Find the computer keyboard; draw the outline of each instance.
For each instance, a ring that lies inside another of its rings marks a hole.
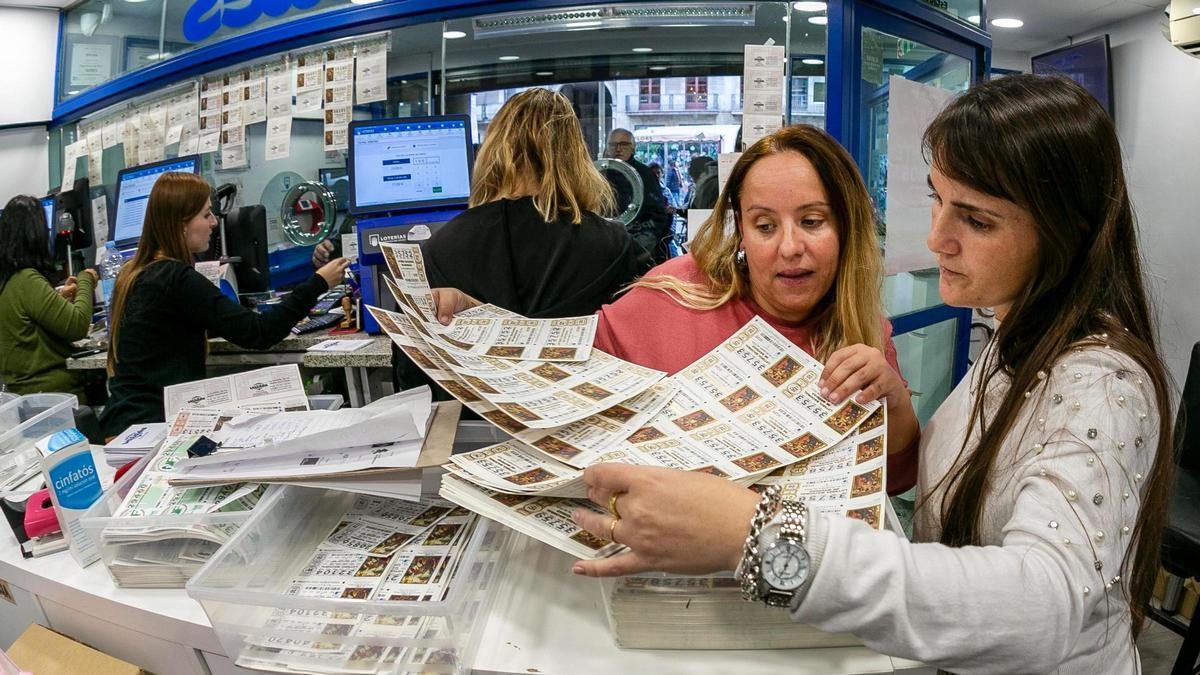
[[[340,313],[329,313],[316,316],[310,316],[302,320],[290,329],[292,333],[298,335],[304,334],[327,328],[339,323],[343,320],[344,315]]]

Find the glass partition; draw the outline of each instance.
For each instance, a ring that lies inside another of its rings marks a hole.
[[[744,46],[771,43],[784,47],[789,78],[782,103],[786,121],[824,126],[825,102],[826,12],[822,3],[756,2],[716,2],[691,5],[640,3],[485,15],[393,29],[386,59],[385,100],[349,106],[348,119],[376,119],[440,113],[469,113],[476,144],[486,135],[489,122],[507,98],[534,85],[558,90],[572,100],[581,118],[588,144],[598,156],[604,154],[608,134],[615,128],[629,129],[635,137],[635,158],[659,170],[664,194],[673,210],[687,208],[695,185],[688,168],[694,158],[733,151],[741,129]],[[339,7],[349,0],[324,0],[277,17],[264,16],[251,26],[221,25],[201,40],[190,39],[182,25],[204,0],[192,4],[169,0],[111,3],[88,0],[66,12],[62,95],[69,96],[123,74],[177,55],[196,46],[311,12]],[[230,183],[238,188],[238,204],[266,206],[271,251],[278,254],[294,247],[279,230],[279,204],[288,188],[300,180],[338,181],[345,173],[345,150],[329,149],[325,113],[319,108],[311,112],[293,112],[287,155],[269,160],[267,126],[260,117],[243,119],[236,136],[244,139],[245,163],[224,160],[218,146],[199,148],[206,156],[204,175],[216,186]],[[111,195],[117,171],[150,160],[126,149],[130,139],[103,137],[103,148],[86,150],[64,173],[67,147],[171,92],[229,72],[249,71],[250,86],[266,67],[289,55],[289,77],[294,83],[299,55],[359,39],[348,38],[242,63],[236,67],[175,83],[151,94],[118,104],[52,131],[51,185],[89,176],[89,156],[100,157],[101,171],[92,173],[92,195]],[[180,154],[188,145],[160,128],[163,158]],[[676,229],[682,239],[686,225],[677,216]],[[198,15],[206,20],[235,10]],[[225,138],[227,118],[218,123]],[[598,10],[599,18],[579,17]]]
[[[969,59],[868,27],[862,27],[860,92],[861,110],[861,127],[858,131],[865,147],[864,179],[875,206],[883,244],[886,248],[886,218],[887,196],[889,91],[888,78],[893,75],[950,91],[963,91],[971,85],[973,72]],[[888,276],[884,285],[885,307],[890,315],[895,316],[924,309],[942,304],[938,291],[938,275],[935,268]]]

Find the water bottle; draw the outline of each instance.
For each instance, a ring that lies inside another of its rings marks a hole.
[[[123,258],[116,248],[114,242],[107,242],[106,250],[99,264],[100,286],[105,308],[106,316],[111,317],[111,302],[117,276],[123,263]]]

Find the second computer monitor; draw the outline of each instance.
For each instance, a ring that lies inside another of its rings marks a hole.
[[[238,285],[238,293],[262,292],[270,289],[267,224],[265,207],[261,205],[252,205],[233,210],[226,217],[226,242],[228,254],[241,259],[234,264],[234,270]]]
[[[41,198],[40,201],[44,212],[48,233],[50,250],[53,252],[55,247],[55,242],[57,234],[55,212],[55,208],[56,196],[52,195]]]
[[[118,173],[115,192],[115,212],[113,217],[112,234],[111,238],[119,249],[135,247],[142,231],[148,200],[153,187],[161,175],[168,172],[199,173],[200,169],[199,156],[192,155],[124,169]]]
[[[349,128],[348,172],[350,177],[350,212],[357,215],[461,204],[467,203],[470,195],[472,152],[470,117],[464,115],[441,116],[353,122]]]

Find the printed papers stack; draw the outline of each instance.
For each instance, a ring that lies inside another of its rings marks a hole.
[[[753,649],[818,648],[862,645],[861,640],[847,633],[827,633],[792,620],[788,611],[743,601],[739,581],[728,573],[718,576],[646,576],[624,577],[604,582],[609,620],[615,641],[620,647],[638,649],[713,649],[730,650]]]
[[[168,425],[164,423],[148,423],[131,426],[104,446],[105,461],[114,468],[119,468],[132,461],[138,460],[156,449],[167,436]]]
[[[209,437],[222,444],[219,450],[211,455],[183,460],[169,482],[174,486],[208,486],[244,481],[288,483],[405,499],[419,499],[424,468],[438,467],[449,457],[461,406],[456,402],[432,403],[427,386],[380,399],[363,408],[297,413],[279,413],[234,418]]]
[[[265,492],[259,483],[231,484],[218,487],[186,488],[169,485],[192,445],[203,436],[213,436],[227,423],[245,413],[308,409],[297,365],[291,364],[167,387],[164,391],[167,434],[156,453],[147,456],[136,473],[117,485],[126,493],[108,494],[83,517],[84,527],[99,526],[95,536],[114,581],[124,587],[181,587],[238,528]]]
[[[245,484],[208,488],[172,488],[167,478],[195,440],[215,427],[220,413],[208,411],[180,411],[172,423],[173,428],[182,429],[183,433],[168,437],[157,454],[144,460],[145,466],[110,518],[98,519],[104,524],[98,535],[102,554],[115,581],[123,587],[154,588],[180,588],[234,532],[263,495],[263,485]]]
[[[398,673],[397,664],[438,664],[437,650],[400,645],[417,642],[439,642],[451,653],[440,655],[454,661],[455,629],[462,630],[433,609],[450,597],[459,564],[479,564],[463,561],[479,520],[468,511],[437,499],[418,503],[360,496],[281,589],[289,599],[359,600],[373,609],[354,611],[352,603],[339,603],[340,612],[280,607],[249,631],[236,658],[237,666],[288,673]],[[421,604],[429,604],[428,615],[421,615]],[[392,610],[386,613],[374,613],[384,606]]]
[[[877,401],[861,405],[851,400],[836,406],[820,396],[816,383],[822,366],[757,317],[721,345],[667,381],[677,392],[653,417],[636,427],[620,429],[624,437],[619,443],[598,451],[553,438],[527,445],[518,439],[451,457],[441,495],[578,557],[597,558],[620,549],[568,525],[570,509],[554,498],[582,499],[586,494],[582,470],[594,463],[627,463],[705,472],[749,485],[765,479],[781,469],[804,470],[823,456],[843,458],[866,440],[844,440],[864,423],[877,430],[872,442],[880,444],[878,462],[854,467],[839,460],[846,474],[806,476],[802,483],[805,494],[830,500],[851,498],[850,479],[878,490],[879,497],[866,506],[877,505],[885,484],[882,453],[884,418]],[[518,496],[529,500],[512,507]],[[566,521],[554,514],[561,510],[566,514]]]
[[[604,581],[609,622],[618,645],[628,648],[677,649],[763,649],[849,646],[862,643],[850,634],[831,634],[792,621],[787,612],[742,600],[740,583],[728,573],[701,577],[658,575],[628,577]],[[885,488],[886,440],[885,409],[881,409],[866,419],[854,434],[824,453],[774,472],[754,487],[779,484],[785,499],[803,500],[814,513],[842,514],[862,521],[873,528],[888,527],[903,536],[887,501]]]
[[[878,402],[833,404],[821,396],[817,382],[823,366],[757,316],[706,356],[664,381],[663,374],[590,349],[596,316],[549,320],[527,319],[488,304],[459,314],[447,327],[437,322],[420,250],[416,245],[381,245],[381,250],[397,283],[388,282],[401,313],[368,307],[383,329],[432,379],[481,416],[513,436],[513,440],[451,457],[441,496],[578,557],[601,558],[621,549],[576,528],[568,517],[574,506],[586,506],[582,470],[595,463],[610,462],[658,466],[708,473],[750,485],[777,470],[811,458],[838,445],[880,406]],[[883,489],[882,468],[857,473],[854,479]]]

